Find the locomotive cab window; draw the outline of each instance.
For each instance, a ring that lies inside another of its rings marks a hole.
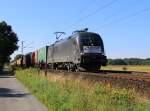
[[[102,40],[100,36],[96,34],[92,34],[88,33],[89,34],[81,34],[80,37],[79,42],[80,40],[80,48],[81,52],[86,53],[104,53],[104,48]]]
[[[80,42],[82,46],[100,46],[101,44],[101,40],[99,36],[84,36],[86,37],[81,37]]]

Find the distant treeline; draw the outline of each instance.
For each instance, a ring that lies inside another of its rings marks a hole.
[[[108,59],[108,65],[150,65],[150,58],[145,59],[133,58],[126,58],[124,59]]]

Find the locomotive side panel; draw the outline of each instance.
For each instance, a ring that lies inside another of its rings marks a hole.
[[[47,54],[47,64],[51,64],[54,63],[53,56],[53,45],[51,46],[49,46]]]
[[[54,52],[53,50],[54,55],[53,58],[54,56],[54,61],[55,63],[59,62],[57,63],[62,62],[69,62],[73,63],[77,61],[75,61],[77,57],[76,56],[77,53],[79,53],[79,50],[78,45],[76,39],[72,38],[68,38],[67,40],[57,43],[54,45]]]

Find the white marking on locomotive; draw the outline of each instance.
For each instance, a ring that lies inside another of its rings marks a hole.
[[[102,53],[101,47],[99,46],[83,46],[83,52],[86,53]]]

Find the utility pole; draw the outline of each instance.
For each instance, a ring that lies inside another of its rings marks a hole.
[[[24,42],[26,41],[21,41],[21,52],[22,56],[24,53],[24,49],[26,48],[30,48],[32,47],[28,47],[33,43],[27,44],[25,47]]]
[[[23,55],[24,43],[24,41],[22,41],[21,44],[21,54]]]

